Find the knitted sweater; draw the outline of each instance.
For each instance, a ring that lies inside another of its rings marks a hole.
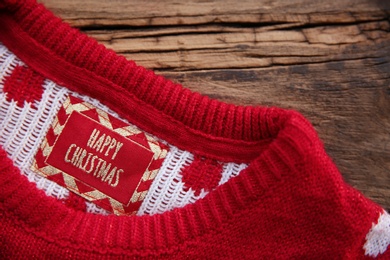
[[[344,182],[339,172],[327,154],[312,125],[297,112],[276,108],[237,106],[220,102],[190,91],[129,61],[64,23],[41,5],[32,0],[17,1],[1,0],[0,5],[0,253],[2,259],[372,259],[390,259],[390,216],[380,207]]]

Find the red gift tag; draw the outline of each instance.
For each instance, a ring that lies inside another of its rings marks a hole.
[[[168,147],[149,135],[136,128],[77,98],[70,96],[64,103],[57,114],[48,132],[36,154],[35,159],[31,168],[38,173],[92,202],[118,215],[128,215],[136,213],[147,193],[167,153]]]

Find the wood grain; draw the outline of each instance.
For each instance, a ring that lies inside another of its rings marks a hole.
[[[390,209],[390,1],[385,0],[364,0],[314,1],[310,0],[272,1],[262,0],[188,1],[168,0],[164,1],[114,0],[109,1],[97,0],[80,1],[70,0],[41,0],[48,8],[74,26],[79,28],[105,45],[128,58],[193,90],[220,100],[237,104],[275,106],[298,110],[311,120],[325,144],[327,150],[348,182],[385,208]]]

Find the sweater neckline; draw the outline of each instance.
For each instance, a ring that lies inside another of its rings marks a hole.
[[[218,230],[228,223],[241,217],[243,210],[248,208],[281,181],[284,176],[293,174],[316,135],[310,124],[299,113],[275,108],[235,106],[220,102],[190,91],[145,69],[105,48],[94,40],[65,24],[42,5],[32,0],[19,1],[7,1],[0,13],[0,40],[27,65],[58,84],[80,93],[96,98],[130,122],[144,130],[178,147],[200,155],[224,161],[246,162],[250,165],[239,175],[212,191],[204,198],[182,208],[151,216],[126,217],[94,215],[69,208],[54,198],[48,197],[25,178],[6,156],[4,150],[0,150],[0,192],[7,210],[4,214],[12,214],[25,229],[44,239],[87,250],[118,252],[136,251],[142,254],[173,250],[184,243]]]

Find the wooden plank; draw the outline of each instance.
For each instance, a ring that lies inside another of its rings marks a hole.
[[[245,0],[228,0],[206,1],[201,0],[185,1],[157,1],[125,0],[105,1],[85,0],[81,2],[72,0],[43,0],[46,6],[75,26],[89,26],[94,27],[107,25],[112,26],[150,26],[219,23],[276,23],[297,22],[314,24],[319,23],[337,23],[354,22],[364,20],[376,20],[384,17],[389,4],[386,0],[379,1],[359,0],[349,0],[335,1],[330,4],[326,1],[296,0],[285,1],[281,0],[269,1],[263,0],[259,1]]]
[[[186,31],[182,30],[175,35],[172,28],[157,30],[141,35],[139,30],[134,32],[126,30],[114,31],[99,31],[93,30],[87,32],[92,36],[108,47],[148,68],[157,70],[164,69],[186,70],[232,68],[265,67],[273,65],[279,65],[326,62],[371,57],[381,57],[383,52],[371,47],[385,43],[389,40],[389,24],[386,20],[376,22],[368,22],[334,28],[330,26],[316,26],[315,28],[287,30],[279,29],[264,30],[266,28],[237,28],[214,26],[201,29],[197,32],[195,27],[191,27]],[[363,50],[347,51],[351,46],[357,46]]]
[[[202,1],[138,1],[117,0],[113,1],[93,0],[81,1],[65,0],[43,0],[47,7],[103,44],[130,59],[194,90],[220,100],[237,104],[276,106],[298,110],[310,119],[324,141],[327,151],[334,160],[347,181],[366,195],[390,210],[390,27],[389,21],[390,2],[385,0],[341,0],[330,3],[323,1],[299,0],[283,1],[252,0]]]

